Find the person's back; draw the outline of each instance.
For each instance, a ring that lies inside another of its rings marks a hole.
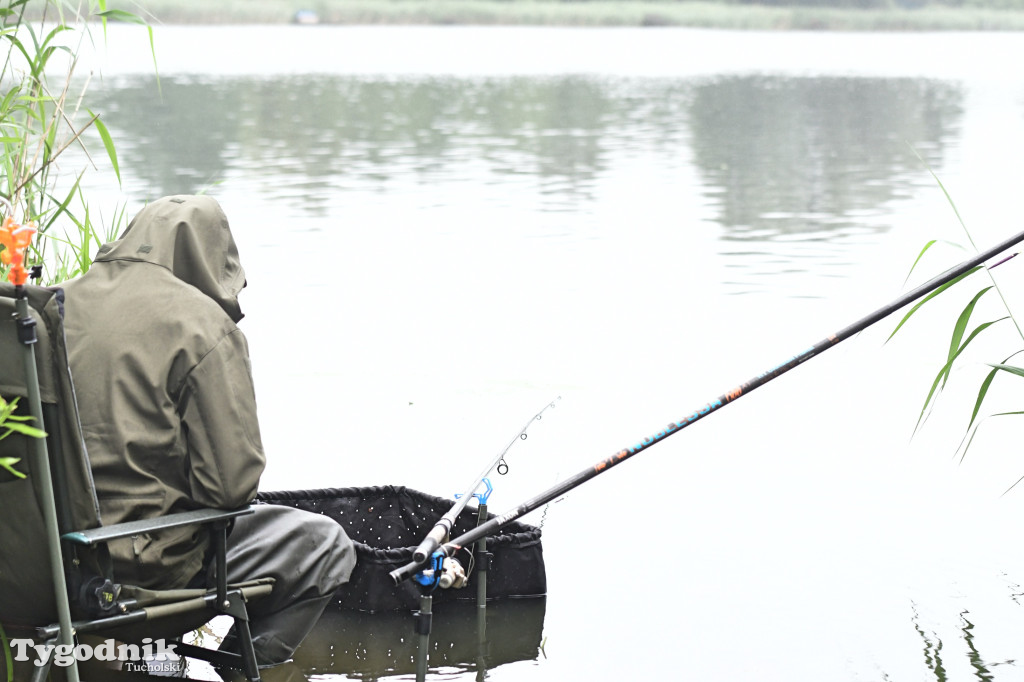
[[[116,523],[204,506],[237,508],[253,499],[264,464],[245,340],[229,313],[241,318],[237,297],[245,278],[226,221],[217,203],[207,197],[175,197],[155,202],[140,213],[120,240],[103,248],[87,275],[66,284],[66,331],[70,340],[70,361],[85,435],[105,523]],[[154,537],[127,539],[112,549],[120,572],[129,571],[145,587],[184,587],[200,568],[207,540],[188,528]]]
[[[237,298],[246,281],[226,219],[215,199],[201,196],[178,196],[156,200],[139,213],[119,240],[103,246],[86,275],[65,284],[65,317],[71,367],[87,450],[91,461],[104,524],[115,523],[201,507],[237,508],[253,500],[265,462],[260,436],[246,340],[235,324],[242,317]],[[254,515],[238,520],[229,540],[229,580],[257,577],[252,572],[275,576],[279,583],[266,613],[278,620],[278,627],[266,627],[263,662],[284,661],[315,621],[334,589],[347,580],[355,561],[351,543],[337,525],[318,516],[264,505]],[[111,547],[117,573],[143,586],[166,589],[184,586],[203,578],[207,539],[193,527],[127,539]],[[301,540],[307,564],[304,574],[286,544]],[[290,609],[298,614],[291,624],[281,609]],[[259,627],[254,626],[254,637],[260,654]],[[298,635],[282,635],[281,630],[302,630]]]

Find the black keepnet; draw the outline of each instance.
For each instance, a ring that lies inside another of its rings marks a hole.
[[[400,486],[375,486],[294,491],[261,492],[258,496],[258,502],[289,506],[330,517],[340,524],[356,545],[357,563],[349,582],[336,593],[334,602],[339,608],[376,612],[418,608],[422,588],[412,580],[395,586],[389,576],[391,571],[410,562],[414,549],[439,518],[451,508],[452,501]],[[546,594],[546,581],[541,542],[541,529],[515,521],[502,528],[498,534],[488,537],[487,549],[493,556],[487,578],[488,599],[540,596]],[[475,571],[470,576],[470,587],[463,589],[433,590],[434,604],[452,600],[475,600],[477,591],[472,587]],[[477,522],[476,510],[467,509],[457,519],[451,535],[457,536],[473,528]],[[457,558],[468,568],[468,554],[462,551]]]

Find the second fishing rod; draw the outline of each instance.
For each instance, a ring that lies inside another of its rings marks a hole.
[[[497,468],[500,473],[506,473],[500,469],[504,465],[504,457],[515,443],[519,440],[525,440],[527,431],[530,425],[541,419],[545,411],[554,407],[561,398],[559,397],[546,405],[539,412],[535,414],[509,443],[503,451],[499,453],[475,479],[466,491],[457,497],[456,503],[435,524],[414,551],[412,560],[418,564],[423,564],[449,535],[457,517],[461,514],[463,510],[490,472]]]
[[[857,321],[823,339],[779,364],[728,391],[679,420],[670,423],[662,429],[600,461],[504,514],[495,517],[439,547],[437,551],[449,557],[461,548],[496,532],[505,525],[559,497],[589,480],[718,410],[803,363],[862,331],[907,305],[946,285],[950,285],[981,268],[985,262],[1024,240],[1024,231],[1006,240],[944,272]],[[389,573],[395,585],[405,581],[418,572],[423,562],[414,561]]]

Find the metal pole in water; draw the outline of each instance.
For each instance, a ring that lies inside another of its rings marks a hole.
[[[487,539],[484,535],[476,544],[474,552],[476,561],[477,583],[477,623],[478,645],[478,661],[477,680],[483,680],[486,672],[486,664],[487,642],[486,636],[487,600],[487,576],[490,556],[487,551]],[[478,525],[484,523],[487,519],[487,506],[486,502],[480,502],[478,509]]]
[[[432,596],[428,593],[420,596],[420,608],[416,615],[416,632],[419,636],[417,651],[417,663],[416,678],[417,682],[425,682],[428,665],[428,661],[432,615]]]
[[[479,610],[486,610],[487,590],[487,573],[489,569],[489,562],[490,556],[487,551],[487,537],[483,536],[475,545],[477,580],[477,604]],[[480,503],[478,511],[478,525],[483,524],[487,519],[487,503]]]

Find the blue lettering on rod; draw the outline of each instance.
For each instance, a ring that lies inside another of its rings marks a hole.
[[[722,399],[717,399],[713,402],[706,405],[698,411],[679,421],[670,424],[663,430],[658,432],[652,436],[646,437],[641,443],[640,442],[627,449],[630,455],[634,454],[648,447],[669,435],[702,417],[719,408],[723,405]]]

